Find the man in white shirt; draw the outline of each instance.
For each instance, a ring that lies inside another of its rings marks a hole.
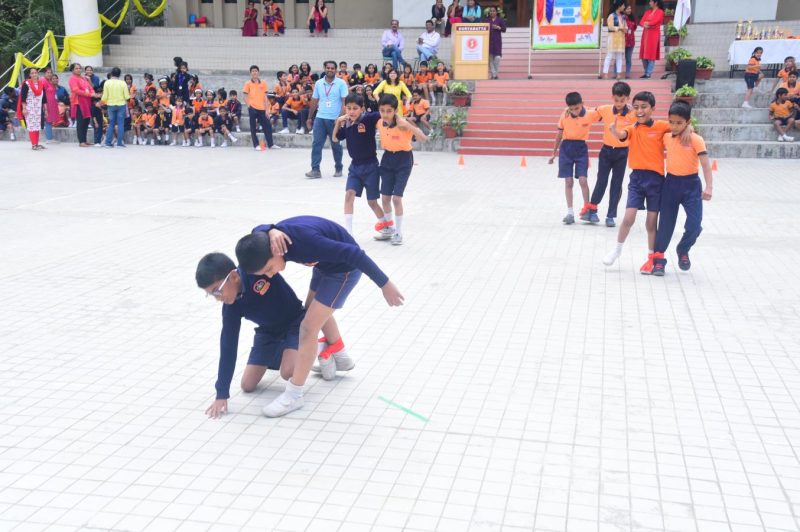
[[[421,34],[417,41],[417,50],[419,55],[420,61],[427,61],[432,57],[437,55],[441,35],[434,30],[434,24],[432,20],[426,20],[426,32]]]
[[[383,57],[391,57],[394,69],[397,70],[399,64],[405,65],[406,61],[402,57],[402,52],[404,48],[404,37],[398,32],[399,22],[396,18],[391,21],[391,29],[385,30],[382,36],[381,42],[383,50]]]

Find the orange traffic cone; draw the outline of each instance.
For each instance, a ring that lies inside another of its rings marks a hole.
[[[260,149],[261,151],[265,151],[266,149],[266,143],[263,139],[260,143]]]
[[[527,164],[526,157],[524,156],[521,157],[520,167],[523,168],[527,168]]]
[[[465,163],[464,164],[464,159],[463,155],[461,155],[459,156],[458,165],[460,167],[464,167]]]
[[[712,162],[712,171],[718,171],[718,166],[717,161],[715,158]]]

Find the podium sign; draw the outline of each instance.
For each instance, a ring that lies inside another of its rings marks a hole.
[[[489,54],[489,23],[456,23],[453,27],[452,70],[451,77],[459,79],[481,80],[489,78],[488,70]]]

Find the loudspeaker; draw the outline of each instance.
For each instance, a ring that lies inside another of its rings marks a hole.
[[[679,61],[677,67],[676,89],[688,85],[693,88],[695,84],[696,68],[696,60],[692,59],[686,59]]]

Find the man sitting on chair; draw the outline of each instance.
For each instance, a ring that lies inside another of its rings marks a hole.
[[[426,31],[419,36],[417,43],[417,49],[420,61],[427,61],[432,57],[437,55],[441,36],[434,28],[434,24],[432,20],[426,20]]]
[[[384,31],[381,41],[383,50],[382,53],[384,58],[391,58],[393,67],[396,71],[399,65],[403,66],[407,63],[402,57],[402,52],[404,48],[404,39],[402,35],[398,30],[399,26],[399,22],[396,18],[391,21],[391,28]]]

